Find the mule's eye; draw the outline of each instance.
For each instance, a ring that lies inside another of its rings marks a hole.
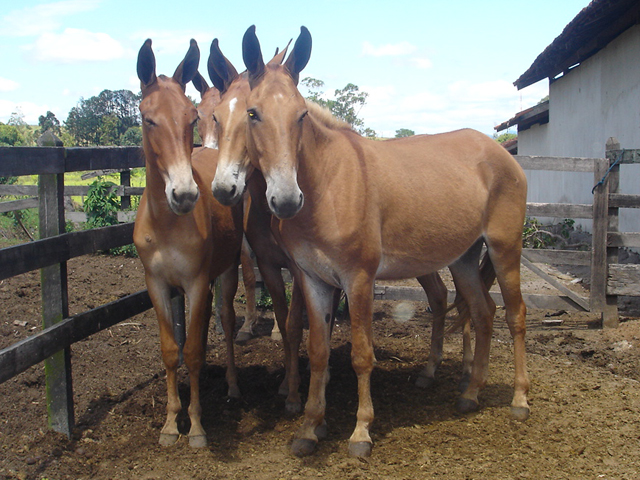
[[[212,118],[215,123],[218,123],[218,121],[215,115],[216,114],[212,114]]]
[[[309,111],[306,111],[300,116],[298,121],[301,122],[302,122],[305,117],[307,116],[308,112]]]
[[[254,122],[260,121],[260,119],[255,109],[248,109],[247,112],[249,119]]]
[[[156,123],[152,120],[149,118],[144,118],[144,123],[151,127],[152,127],[156,126]]]

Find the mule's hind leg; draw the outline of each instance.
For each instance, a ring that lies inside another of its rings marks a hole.
[[[433,315],[431,342],[427,365],[420,373],[416,381],[416,386],[424,388],[431,388],[435,382],[435,378],[436,372],[442,361],[445,317],[447,309],[447,289],[438,273],[434,273],[417,278],[426,293]]]
[[[241,346],[253,338],[255,334],[254,330],[257,323],[256,298],[256,276],[254,270],[254,263],[251,257],[251,251],[245,236],[243,239],[241,257],[242,273],[246,304],[246,314],[244,323],[238,332],[236,336],[235,342]]]
[[[514,344],[514,364],[515,370],[514,395],[511,407],[511,416],[518,420],[525,420],[529,417],[530,409],[527,400],[527,396],[530,384],[527,372],[525,340],[526,328],[526,307],[521,294],[520,275],[520,254],[519,243],[513,248],[505,248],[501,245],[495,242],[488,243],[489,253],[493,263],[505,306],[505,316]]]
[[[233,334],[236,320],[236,316],[234,306],[234,299],[237,291],[238,279],[238,269],[236,264],[235,264],[221,275],[222,300],[221,313],[221,320],[225,336],[227,360],[227,365],[226,378],[228,386],[228,396],[232,398],[240,398],[241,394],[238,385],[237,372],[234,357],[234,347]]]
[[[463,412],[475,411],[479,408],[478,395],[479,391],[485,386],[488,374],[488,369],[493,323],[496,307],[488,292],[487,288],[484,284],[480,275],[479,264],[479,258],[483,242],[478,242],[464,255],[456,262],[449,267],[457,290],[464,300],[460,313],[462,317],[469,315],[474,324],[476,335],[476,346],[473,358],[473,364],[469,384],[457,402],[457,409]]]

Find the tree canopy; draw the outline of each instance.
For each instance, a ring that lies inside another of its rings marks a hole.
[[[140,128],[140,118],[138,107],[140,100],[140,95],[127,90],[104,90],[99,95],[87,99],[81,98],[77,106],[71,109],[67,119],[64,123],[68,132],[73,138],[75,143],[80,146],[120,145],[137,137],[135,130]],[[134,129],[134,133],[127,133],[129,129]]]
[[[359,87],[351,83],[347,84],[344,88],[334,90],[334,99],[328,99],[324,98],[324,93],[320,89],[324,87],[324,82],[310,77],[306,77],[300,82],[309,92],[306,98],[327,108],[338,118],[350,124],[352,128],[361,134],[370,137],[376,137],[376,132],[373,130],[364,126],[364,121],[358,116],[368,97],[368,93],[360,91]]]
[[[415,131],[406,128],[403,128],[396,130],[395,138],[400,138],[407,137],[415,135]]]

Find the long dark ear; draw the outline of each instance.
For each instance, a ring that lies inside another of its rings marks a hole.
[[[197,71],[195,75],[192,80],[192,82],[194,86],[198,91],[200,94],[202,98],[209,89],[209,87],[204,77]]]
[[[260,44],[255,33],[255,25],[252,25],[245,33],[243,37],[242,47],[243,53],[243,60],[248,71],[250,85],[252,89],[256,82],[262,75],[264,73],[265,67],[261,51]]]
[[[137,63],[137,75],[141,82],[141,89],[143,89],[156,81],[156,75],[155,71],[156,67],[155,57],[151,47],[152,43],[152,39],[147,39],[139,51]]]
[[[197,43],[194,39],[190,39],[190,47],[185,57],[174,73],[173,78],[175,80],[185,89],[188,82],[190,82],[194,77],[198,69],[200,57],[200,52]]]
[[[311,54],[312,41],[310,33],[306,27],[302,26],[300,35],[296,41],[294,47],[284,65],[290,73],[295,84],[297,85],[299,78],[299,73],[304,69],[308,62]]]
[[[217,38],[212,41],[207,66],[210,78],[214,86],[219,90],[221,94],[225,92],[233,81],[238,77],[238,72],[228,59],[223,55],[219,47],[218,40]]]

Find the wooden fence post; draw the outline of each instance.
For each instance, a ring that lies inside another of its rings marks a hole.
[[[616,159],[610,160],[608,157],[597,161],[594,170],[594,182],[596,186],[594,190],[593,211],[593,225],[591,275],[591,310],[601,313],[602,325],[606,328],[614,328],[618,326],[619,321],[617,305],[617,295],[607,295],[608,273],[608,263],[617,263],[618,248],[608,247],[608,231],[618,231],[618,208],[609,208],[609,193],[617,192],[619,188],[619,165],[611,166]],[[606,151],[619,150],[619,143],[611,137],[607,142]]]
[[[49,427],[70,437],[74,424],[74,414],[70,350],[69,346],[45,360],[46,390]],[[64,199],[64,173],[39,175],[38,187],[39,205],[39,227],[40,239],[59,235],[65,232]],[[68,293],[67,264],[64,262],[41,269],[42,315],[44,328],[53,326],[69,316],[68,305]],[[49,136],[38,139],[38,145],[45,147],[62,145],[59,139],[48,132]]]
[[[609,183],[609,194],[614,194],[619,193],[620,175],[620,166],[615,155],[611,151],[619,151],[621,147],[619,142],[615,137],[611,137],[607,140],[606,147],[606,157],[610,166],[608,181]],[[605,295],[605,305],[602,318],[604,328],[616,328],[619,326],[618,303],[618,295]],[[607,233],[619,233],[619,208],[609,206],[607,214],[608,218],[607,227]],[[607,275],[606,284],[608,285],[609,264],[619,264],[619,251],[618,247],[610,247],[607,234],[607,246],[606,250],[607,264]]]
[[[125,188],[131,186],[131,170],[124,170],[120,172],[120,184]],[[131,196],[123,194],[121,198],[121,210],[125,211],[131,209]]]

